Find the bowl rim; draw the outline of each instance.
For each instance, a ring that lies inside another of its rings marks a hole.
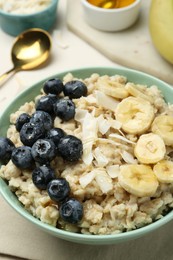
[[[100,7],[98,7],[90,3],[86,0],[81,0],[82,4],[87,8],[94,11],[102,13],[122,13],[126,11],[130,10],[134,8],[141,3],[141,0],[134,0],[136,1],[132,3],[125,7],[108,9]]]
[[[48,5],[43,9],[41,11],[37,11],[33,13],[24,14],[12,13],[4,11],[1,8],[0,11],[0,15],[1,15],[12,18],[19,18],[17,17],[23,18],[28,17],[26,18],[30,17],[34,17],[32,16],[43,14],[53,7],[54,5],[58,4],[58,1],[60,0],[51,0],[50,4]]]
[[[85,234],[81,234],[59,229],[48,224],[44,223],[35,217],[25,209],[22,205],[14,204],[13,201],[12,196],[9,196],[7,192],[12,193],[9,188],[5,181],[0,176],[0,193],[12,208],[14,208],[19,214],[32,223],[39,227],[46,232],[46,231],[51,234],[55,236],[72,242],[72,241],[80,243],[85,243],[87,244],[96,242],[96,244],[114,244],[120,241],[125,241],[137,238],[149,233],[161,227],[173,219],[173,211],[171,211],[166,215],[162,218],[145,226],[136,229],[121,233],[115,234],[99,235]],[[94,74],[96,70],[115,70],[115,74],[120,75],[124,73],[130,73],[149,78],[149,79],[159,83],[169,90],[173,93],[173,88],[167,83],[155,77],[143,72],[132,69],[106,66],[96,66],[94,67],[82,67],[74,69],[69,69],[65,71],[60,72],[45,78],[42,80],[37,82],[26,89],[16,96],[14,100],[9,103],[6,107],[0,114],[0,121],[3,114],[7,113],[7,110],[26,94],[33,90],[33,89],[37,87],[47,80],[53,77],[63,77],[65,74],[70,73],[75,74],[76,72],[79,73],[85,71],[93,71]],[[16,198],[17,202],[19,200]]]

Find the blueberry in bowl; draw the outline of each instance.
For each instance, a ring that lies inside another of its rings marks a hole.
[[[59,202],[63,200],[67,197],[69,196],[70,192],[70,188],[69,183],[65,180],[67,179],[61,178],[57,178],[49,182],[48,187],[47,185],[47,190],[50,197],[53,201]]]
[[[27,123],[25,123],[22,127],[19,134],[20,136],[20,138],[23,144],[27,146],[32,146],[39,138],[43,138],[45,136],[46,132],[43,124],[42,123],[38,124],[35,124],[31,122]]]
[[[33,182],[38,189],[42,189],[43,190],[47,188],[48,183],[52,180],[56,178],[55,172],[54,171],[51,167],[46,165],[42,165],[42,166],[35,168],[32,173],[32,178]]]
[[[62,80],[58,78],[53,78],[48,80],[44,83],[43,88],[43,89],[46,94],[50,94],[59,95],[62,91],[64,86]]]
[[[70,161],[72,162],[77,161],[81,158],[83,151],[83,146],[81,140],[74,136],[70,135],[66,135],[66,136],[60,139],[58,146],[58,152],[62,157],[65,160]]]
[[[49,139],[51,139],[55,144],[57,149],[58,149],[58,145],[61,139],[62,138],[67,134],[60,128],[55,128],[57,127],[53,128],[48,131],[47,132],[46,138]]]
[[[16,124],[16,129],[19,133],[22,127],[25,123],[29,123],[30,119],[30,115],[26,113],[24,113],[20,114],[21,115],[17,118],[16,122],[15,126]]]
[[[0,137],[0,162],[2,163],[6,163],[11,159],[11,155],[15,146],[12,141],[8,138],[4,137]]]
[[[86,96],[87,94],[87,87],[82,81],[76,80],[72,80],[74,81],[70,81],[65,84],[63,90],[64,95],[67,96],[72,99],[73,98],[80,98],[82,96]]]
[[[15,148],[12,153],[11,158],[11,159],[15,166],[16,166],[21,169],[29,169],[27,168],[31,169],[33,166],[34,162],[31,152],[31,147],[25,146],[22,146]]]
[[[36,106],[36,110],[44,111],[50,114],[53,114],[54,109],[54,105],[56,102],[57,101],[57,97],[54,95],[45,95],[47,96],[43,96],[37,101]]]
[[[69,99],[61,98],[62,99],[58,99],[56,103],[54,105],[54,111],[55,115],[62,119],[62,120],[67,121],[74,118],[75,114],[75,105],[73,101]]]
[[[31,152],[33,159],[37,162],[44,164],[51,161],[55,158],[56,154],[56,147],[53,141],[49,139],[38,139],[33,145],[31,149]]]
[[[31,117],[30,122],[31,123],[34,125],[38,125],[43,124],[43,128],[46,130],[47,130],[51,129],[53,125],[53,122],[52,118],[50,114],[46,112],[41,110],[37,110]]]

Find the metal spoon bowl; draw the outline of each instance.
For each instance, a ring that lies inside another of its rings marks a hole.
[[[13,64],[13,68],[8,71],[2,75],[0,77],[0,82],[8,77],[12,72],[14,73],[21,70],[28,70],[33,69],[39,66],[45,62],[48,58],[50,54],[51,46],[51,39],[49,34],[45,31],[41,29],[33,28],[35,29],[30,29],[26,31],[25,31],[16,38],[11,51],[11,56]]]

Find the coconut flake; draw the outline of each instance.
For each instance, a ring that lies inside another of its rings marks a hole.
[[[117,120],[111,120],[110,125],[111,123],[111,127],[117,130],[120,130],[121,126],[122,128],[122,123]]]
[[[98,126],[96,118],[91,114],[87,112],[82,122],[82,132],[83,148],[83,156],[82,158],[85,164],[89,165],[92,161],[93,160],[92,149],[93,144],[97,138],[98,128]]]
[[[106,170],[108,174],[111,178],[117,178],[119,174],[120,170],[120,166],[118,165],[110,165],[112,166],[108,166],[107,165]]]
[[[128,151],[123,151],[121,154],[122,157],[125,162],[131,164],[137,164],[137,160],[134,158],[132,154],[127,152]]]
[[[96,95],[96,97],[98,105],[99,105],[107,109],[110,109],[111,111],[115,111],[117,107],[117,106],[120,102],[116,100],[116,99],[109,96],[108,96],[102,92],[100,91],[95,91]]]
[[[93,141],[85,143],[83,145],[83,154],[82,158],[83,162],[87,165],[90,165],[93,159],[92,151]]]
[[[105,170],[97,170],[97,173],[95,177],[96,181],[100,188],[102,192],[106,194],[113,189],[112,179],[109,176]]]
[[[95,158],[97,162],[97,166],[102,167],[106,166],[108,164],[109,160],[104,156],[99,147],[97,147],[94,151],[93,153],[94,157]]]
[[[125,137],[115,133],[114,134],[110,134],[109,137],[116,138],[131,144],[136,144]]]
[[[92,104],[97,104],[97,100],[96,99],[93,95],[94,94],[91,94],[86,97],[82,97],[85,99],[87,103]]]
[[[103,115],[101,115],[97,118],[98,124],[98,128],[100,133],[103,135],[110,129],[111,125],[109,121],[105,119],[104,119]]]
[[[110,144],[109,143],[115,146],[122,146],[122,144],[114,141],[110,139],[102,138],[98,138],[98,142],[99,141],[102,143]]]
[[[76,108],[75,112],[75,116],[74,119],[78,122],[82,123],[85,117],[88,112],[87,110]]]
[[[63,34],[61,30],[53,30],[52,38],[54,39],[54,42],[56,42],[56,45],[61,48],[64,49],[68,48],[69,46],[69,44],[65,41],[63,35],[61,34]]]
[[[95,177],[96,173],[95,171],[92,171],[84,175],[79,178],[79,182],[83,189],[84,188],[88,185],[88,184],[92,182],[92,181]]]

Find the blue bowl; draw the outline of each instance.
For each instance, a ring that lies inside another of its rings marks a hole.
[[[13,36],[17,36],[18,35],[24,31],[31,28],[40,28],[48,31],[54,24],[56,19],[57,9],[58,0],[52,0],[50,5],[49,5],[44,9],[41,11],[30,14],[14,14],[6,12],[5,12],[0,9],[0,25],[3,31]]]

